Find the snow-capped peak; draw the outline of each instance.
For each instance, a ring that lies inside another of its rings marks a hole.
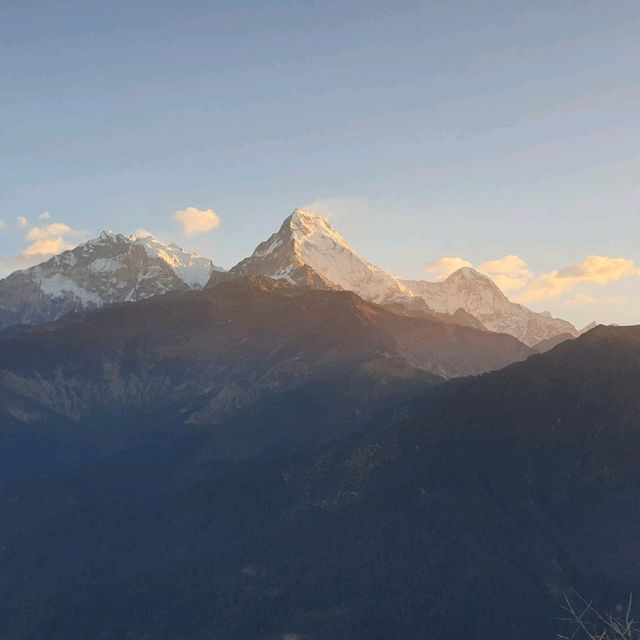
[[[324,218],[307,210],[296,208],[289,217],[290,221],[294,224],[316,224],[323,225],[330,227],[328,221]]]
[[[566,321],[554,318],[547,312],[537,313],[521,305],[510,301],[492,279],[470,267],[464,267],[449,275],[443,282],[415,281],[404,281],[414,294],[424,299],[428,306],[438,312],[453,314],[460,308],[477,318],[484,326],[493,331],[508,333],[530,346],[562,333],[577,335],[575,327]]]
[[[159,258],[171,267],[178,277],[191,287],[200,288],[207,283],[213,271],[222,271],[221,267],[216,267],[210,259],[201,256],[195,252],[187,252],[174,243],[167,244],[151,235],[132,234],[127,238],[130,242],[143,247],[149,256]]]
[[[298,249],[303,252],[305,247],[309,247],[310,245],[323,246],[330,250],[341,250],[346,251],[358,257],[363,262],[367,262],[359,256],[355,252],[341,235],[333,229],[328,220],[319,216],[304,210],[296,209],[289,218],[289,222],[292,232],[294,241]]]
[[[288,219],[291,227],[296,237],[300,238],[315,233],[322,233],[333,238],[337,242],[347,247],[349,246],[344,239],[332,228],[328,220],[318,215],[302,209],[295,209]]]
[[[178,245],[165,243],[150,235],[136,234],[128,236],[105,229],[97,237],[31,268],[15,272],[0,282],[0,327],[21,323],[32,323],[53,320],[69,312],[95,308],[112,303],[139,300],[171,291],[200,288],[206,284],[214,271],[222,271],[208,259],[191,252],[185,252]]]
[[[370,263],[358,255],[326,219],[304,209],[297,209],[284,220],[279,230],[258,246],[252,255],[231,269],[229,277],[265,276],[298,284],[336,287],[352,291],[364,298],[376,302],[390,302],[410,305],[421,298],[431,310],[451,315],[458,313],[460,309],[473,316],[489,330],[508,333],[530,345],[561,333],[577,334],[576,329],[568,322],[537,313],[509,300],[491,278],[469,267],[459,269],[442,282],[401,280]]]
[[[126,242],[128,238],[124,234],[120,234],[115,232],[111,230],[103,230],[97,237],[89,240],[81,246],[93,246],[108,243]]]
[[[479,282],[492,286],[496,286],[489,277],[479,272],[472,267],[461,267],[449,275],[447,279],[456,280],[463,280]]]
[[[279,231],[257,247],[251,257],[243,261],[231,270],[231,274],[237,276],[262,275],[299,284],[323,284],[356,292],[364,298],[379,302],[393,297],[411,295],[408,289],[395,278],[360,257],[339,233],[335,231],[327,220],[308,211],[296,209],[283,223]]]
[[[165,243],[148,232],[136,232],[127,236],[110,230],[103,230],[97,238],[88,241],[84,246],[92,250],[99,246],[114,244],[128,244],[142,247],[150,258],[158,258],[167,264],[183,282],[192,288],[201,288],[207,283],[213,271],[223,271],[223,269],[214,265],[210,259],[201,256],[195,252],[187,252],[174,243]],[[102,264],[103,270],[108,268],[108,264]]]

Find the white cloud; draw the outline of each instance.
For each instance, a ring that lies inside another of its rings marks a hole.
[[[53,223],[46,225],[31,227],[24,236],[28,244],[19,254],[4,259],[0,264],[2,270],[12,270],[26,268],[42,262],[63,251],[74,247],[79,239],[85,236],[84,232],[72,229],[69,225],[62,223]]]
[[[580,283],[606,284],[631,276],[640,276],[640,269],[632,259],[590,255],[581,262],[536,277],[520,294],[518,300],[522,302],[532,302],[556,298],[572,289]]]
[[[503,258],[487,261],[478,265],[478,271],[487,275],[492,278],[497,285],[505,292],[519,290],[526,286],[534,277],[527,264],[523,259],[515,255],[508,255]]]
[[[535,277],[528,285],[528,286],[519,292],[515,299],[519,302],[524,303],[529,303],[554,299],[567,292],[574,287],[576,281],[568,279],[562,279],[557,276],[558,270]]]
[[[479,271],[489,276],[504,292],[514,295],[514,300],[526,304],[556,299],[568,293],[581,284],[593,284],[602,285],[614,282],[630,276],[640,276],[640,269],[632,259],[590,255],[580,262],[544,274],[536,275],[521,257],[512,254],[497,259],[484,262],[474,267]],[[470,262],[459,257],[445,257],[425,265],[425,272],[437,280],[441,280],[457,269],[467,266],[472,266]],[[579,292],[571,300],[571,304],[591,304],[593,300],[589,295]]]
[[[603,256],[589,255],[581,263],[572,265],[561,269],[556,273],[558,278],[593,282],[602,284],[617,280],[623,277],[634,275],[640,275],[640,268],[637,267],[632,259],[618,258],[612,258]]]
[[[19,216],[16,218],[16,222],[19,227],[26,227],[30,224],[27,218],[23,216]]]
[[[424,271],[432,278],[438,281],[446,279],[451,274],[461,268],[474,266],[468,261],[459,257],[444,257],[426,264],[424,267]]]
[[[38,216],[41,221],[46,221],[50,220],[51,216],[49,212],[48,211],[44,211]]]
[[[26,239],[31,243],[21,252],[27,257],[34,256],[51,256],[74,246],[70,241],[70,237],[76,234],[69,226],[63,223],[53,223],[48,225],[32,227],[26,235]]]
[[[173,214],[173,218],[181,224],[184,235],[189,238],[199,236],[205,234],[218,227],[220,223],[220,217],[212,209],[202,210],[195,207],[187,207],[186,209],[177,211]]]

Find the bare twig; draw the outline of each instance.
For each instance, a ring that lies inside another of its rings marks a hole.
[[[565,610],[569,616],[563,620],[574,627],[571,635],[559,635],[558,640],[640,640],[640,628],[632,617],[632,595],[630,595],[624,618],[619,618],[610,613],[604,615],[600,613],[593,607],[591,602],[586,601],[582,596],[576,594],[580,606],[578,610],[569,597],[565,595]]]

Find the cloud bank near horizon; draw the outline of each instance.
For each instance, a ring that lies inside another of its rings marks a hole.
[[[581,285],[608,285],[628,278],[640,276],[640,268],[633,259],[594,255],[588,255],[581,261],[544,273],[536,274],[522,257],[511,254],[500,258],[484,262],[474,266],[470,261],[458,256],[446,256],[425,264],[424,269],[425,274],[434,280],[443,280],[461,267],[472,267],[491,278],[502,291],[512,300],[524,304],[531,304],[561,300],[568,305],[595,305],[599,300],[585,292],[575,292],[575,288]]]

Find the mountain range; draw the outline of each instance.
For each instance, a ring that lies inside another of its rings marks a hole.
[[[536,313],[520,305],[510,302],[491,279],[470,268],[463,268],[450,275],[444,282],[410,281],[394,277],[360,257],[326,220],[305,211],[297,210],[283,222],[279,231],[258,246],[252,255],[239,263],[226,274],[213,274],[214,282],[223,277],[242,277],[250,275],[261,275],[302,285],[333,287],[353,291],[365,299],[380,303],[397,303],[412,306],[418,298],[432,311],[445,314],[454,314],[460,309],[474,317],[487,329],[512,335],[529,346],[563,333],[575,336],[579,333],[569,322],[553,318],[547,313]]]
[[[150,236],[127,236],[104,231],[99,237],[29,269],[18,271],[0,281],[0,328],[18,324],[30,324],[53,320],[70,312],[95,308],[114,303],[139,300],[163,293],[211,286],[223,280],[256,276],[263,276],[301,286],[352,291],[368,301],[412,310],[467,324],[473,319],[487,330],[510,334],[530,347],[564,333],[574,338],[579,333],[570,323],[510,302],[491,279],[470,268],[461,268],[442,282],[412,281],[400,279],[371,264],[357,254],[326,220],[309,212],[297,210],[286,218],[278,232],[257,246],[252,255],[226,271],[205,258],[181,250],[177,245],[164,243]]]
[[[466,267],[438,283],[400,280],[360,258],[325,219],[296,210],[269,239],[229,271],[149,236],[124,236],[110,232],[0,282],[0,581],[0,640],[66,640],[73,638],[148,640],[400,640],[405,638],[535,640],[571,633],[561,618],[564,599],[579,594],[604,610],[617,608],[640,581],[636,551],[640,530],[640,399],[640,327],[592,327],[580,333],[570,324],[510,302],[489,278]]]

